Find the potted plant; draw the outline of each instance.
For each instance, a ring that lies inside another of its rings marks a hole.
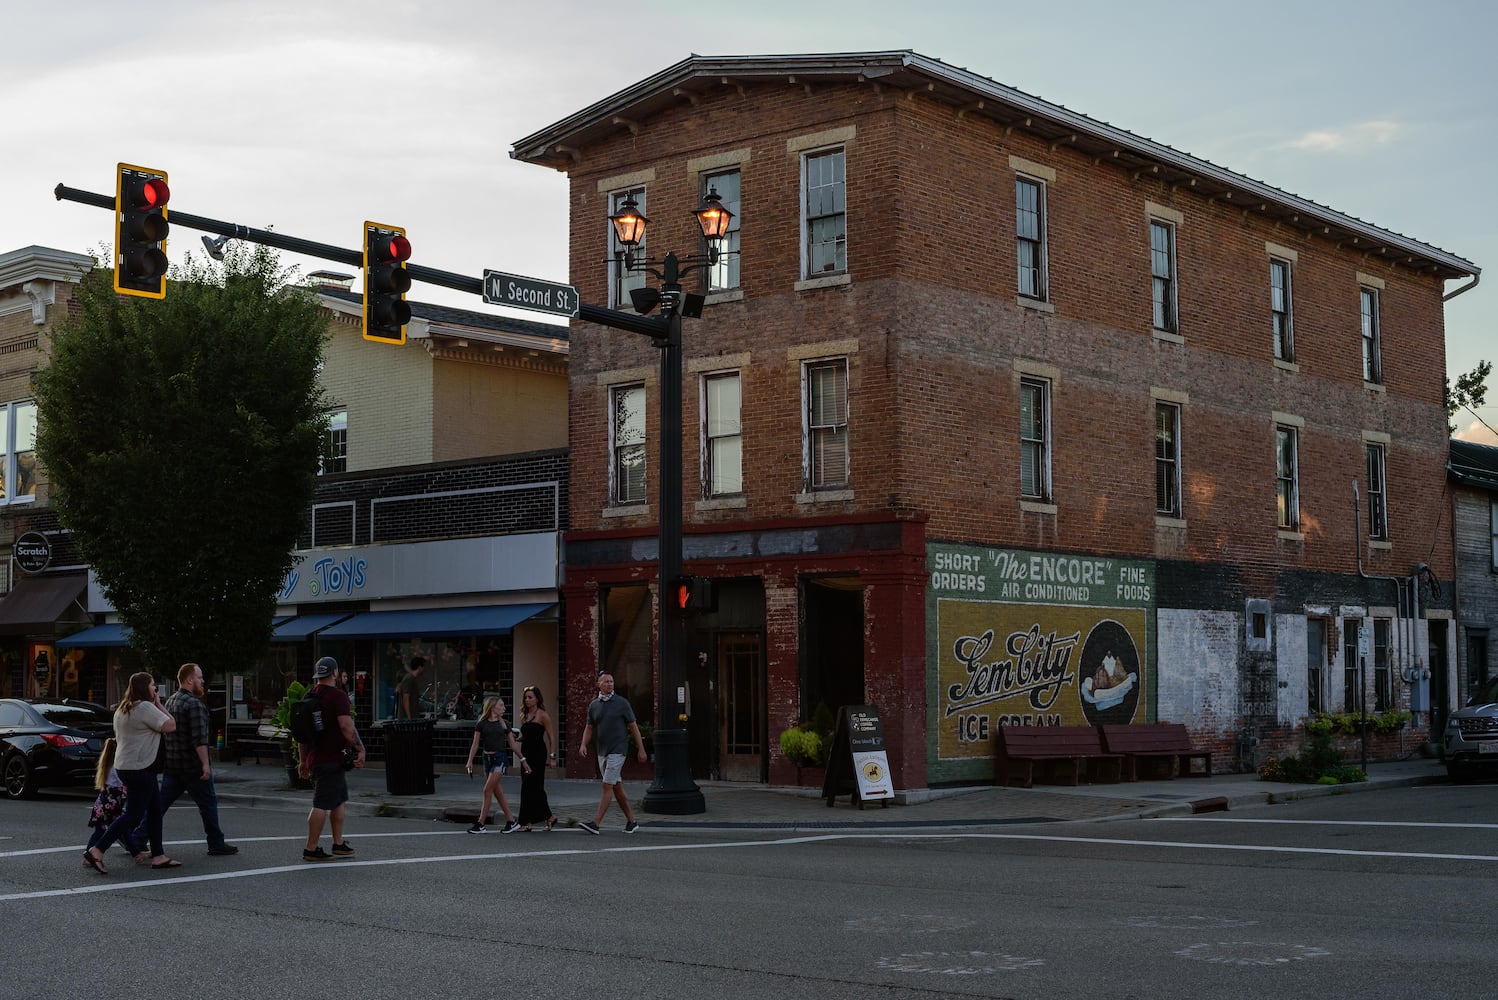
[[[825,777],[825,768],[829,745],[817,731],[797,725],[780,732],[779,741],[782,752],[797,768],[797,784],[819,786]]]
[[[1411,713],[1403,711],[1388,712],[1376,717],[1373,721],[1374,728],[1377,733],[1384,734],[1394,733],[1403,728],[1411,721],[1412,717]]]
[[[300,748],[290,737],[290,716],[292,703],[305,697],[309,689],[302,682],[294,681],[288,686],[286,693],[270,723],[276,738],[282,742],[283,759],[286,767],[290,788],[307,789],[312,788],[312,782],[300,776]]]

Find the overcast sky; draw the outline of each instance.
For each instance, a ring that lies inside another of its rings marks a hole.
[[[430,3],[215,0],[78,0],[64,5],[9,5],[0,71],[0,116],[6,141],[0,176],[11,206],[0,219],[0,253],[34,244],[88,253],[112,238],[108,212],[52,198],[57,183],[113,195],[114,165],[121,160],[169,172],[174,209],[350,248],[358,247],[365,218],[407,227],[417,263],[474,276],[489,268],[562,281],[568,279],[565,175],[508,158],[513,142],[688,56],[913,49],[1471,260],[1480,267],[1498,267],[1498,57],[1498,5],[1484,0],[1361,0],[1013,3],[1008,0],[712,4],[578,0],[446,0]],[[1452,375],[1498,357],[1498,276],[1447,304],[1447,366]],[[420,285],[413,297],[482,310],[476,297]],[[178,227],[169,251],[200,247],[197,233]],[[1494,380],[1486,422],[1498,427],[1498,377]],[[288,256],[306,272],[329,264]]]

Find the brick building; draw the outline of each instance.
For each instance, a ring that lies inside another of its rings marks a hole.
[[[1415,668],[1454,639],[1449,598],[1414,603],[1416,572],[1452,579],[1452,540],[1439,524],[1447,437],[1442,399],[1444,282],[1478,274],[1464,259],[971,73],[907,51],[805,56],[691,57],[514,143],[512,157],[568,174],[572,278],[586,302],[626,309],[644,277],[622,269],[608,219],[628,200],[651,218],[646,254],[700,250],[691,211],[712,190],[737,214],[720,262],[699,273],[706,311],[685,327],[685,557],[687,570],[716,579],[717,610],[695,619],[689,669],[694,773],[752,780],[794,780],[775,738],[824,703],[878,705],[898,787],[991,777],[995,729],[1003,722],[1183,722],[1229,766],[1297,738],[1305,716],[1355,703],[1358,684],[1380,712],[1407,707]],[[644,338],[574,322],[570,368],[571,527],[565,538],[568,696],[586,698],[596,669],[611,668],[637,707],[653,705],[654,458],[660,424],[655,352]],[[1356,670],[1359,626],[1372,637],[1367,671]]]

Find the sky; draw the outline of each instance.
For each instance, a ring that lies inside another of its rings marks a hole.
[[[488,269],[568,281],[566,175],[509,159],[513,143],[692,54],[718,55],[915,50],[1494,269],[1498,264],[1498,59],[1498,5],[1485,0],[1132,1],[1054,0],[1044,6],[1007,0],[712,4],[578,0],[443,0],[423,5],[375,0],[161,0],[148,4],[77,0],[60,9],[36,3],[6,12],[6,56],[0,60],[0,112],[6,149],[0,175],[11,206],[0,219],[0,253],[34,245],[92,254],[113,239],[108,211],[53,199],[56,183],[113,196],[115,163],[123,161],[168,172],[173,209],[352,249],[359,247],[365,219],[403,226],[412,240],[413,262],[474,277]],[[1452,377],[1498,355],[1498,275],[1446,304],[1447,370]],[[419,285],[412,298],[487,311],[477,296]],[[168,246],[171,258],[201,247],[198,232],[177,227]],[[1460,435],[1498,445],[1498,436],[1459,412]],[[1498,375],[1481,418],[1498,428]],[[304,272],[340,265],[285,255]]]

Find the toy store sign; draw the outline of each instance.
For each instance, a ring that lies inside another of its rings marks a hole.
[[[966,546],[932,544],[928,548],[928,652],[936,685],[934,696],[938,759],[991,758],[998,726],[1142,722],[1149,704],[1155,566],[1151,562]]]

